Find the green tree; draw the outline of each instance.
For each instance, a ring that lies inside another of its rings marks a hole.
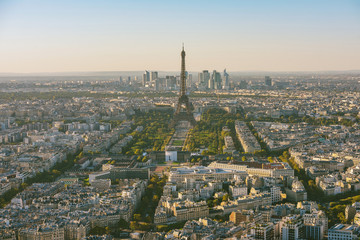
[[[131,221],[130,224],[130,229],[133,230],[137,230],[139,228],[139,224],[135,221]]]
[[[346,219],[344,213],[343,212],[339,212],[341,213],[337,213],[339,214],[337,215],[339,219],[341,222],[342,223],[346,223]]]
[[[92,235],[104,235],[109,233],[109,229],[103,228],[105,227],[95,226],[94,228],[90,229],[89,234]]]
[[[226,194],[222,197],[222,201],[225,202],[227,202],[229,198],[229,196],[230,195]]]
[[[142,152],[142,150],[140,149],[135,149],[134,152],[135,155],[140,155]]]
[[[161,232],[167,232],[168,230],[168,225],[158,225],[156,226],[158,231]]]
[[[141,214],[137,213],[139,214],[134,214],[133,217],[134,220],[139,221],[142,219]]]

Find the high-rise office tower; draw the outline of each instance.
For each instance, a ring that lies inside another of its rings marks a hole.
[[[219,90],[217,89],[222,89],[222,83],[221,74],[215,70],[214,70],[211,77],[209,81],[209,86],[208,84],[209,89],[214,89]]]
[[[229,75],[226,71],[226,69],[224,69],[223,76],[223,85],[224,83],[223,89],[224,89],[228,90],[230,87],[229,79]]]
[[[143,75],[143,86],[145,86],[150,80],[150,75],[149,71],[146,71],[146,69]]]
[[[158,72],[151,72],[150,77],[150,81],[155,81],[158,77]]]
[[[223,82],[222,84],[222,78],[220,72],[216,72],[215,79],[215,89],[219,90],[222,89]]]
[[[166,76],[166,80],[164,81],[166,81],[165,86],[167,90],[175,90],[176,88],[176,77],[174,76]]]
[[[270,87],[271,85],[272,87],[272,78],[271,80],[270,76],[265,76],[265,85]]]
[[[201,71],[198,75],[198,86],[200,86],[203,80],[203,74]]]
[[[209,77],[208,84],[208,89],[212,89],[210,90],[214,89],[215,82],[214,81],[214,77],[213,76],[215,75],[212,75],[210,79]]]
[[[203,70],[203,72],[199,73],[198,80],[198,85],[200,89],[204,89],[208,88],[208,83],[210,78],[210,74],[208,70]]]
[[[158,91],[160,90],[160,79],[156,79],[155,82],[155,90]]]
[[[186,72],[187,86],[190,86],[191,88],[192,82],[192,74],[190,74],[187,72]]]

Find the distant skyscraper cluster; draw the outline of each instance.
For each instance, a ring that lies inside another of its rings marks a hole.
[[[178,90],[178,89],[180,85],[180,76],[176,76],[168,75],[164,77],[159,77],[159,76],[158,72],[154,71],[155,72],[146,71],[145,69],[145,71],[142,78],[142,85],[144,88],[148,88],[153,89],[157,91]],[[192,75],[187,72],[185,72],[187,86],[191,86],[192,84]]]
[[[225,69],[222,76],[221,75],[219,71],[218,73],[215,69],[211,75],[208,70],[204,70],[198,74],[198,88],[202,90],[208,89],[212,90],[229,89],[230,87],[229,79],[229,75],[226,71],[226,69]]]
[[[119,79],[118,83],[120,86],[123,85],[131,85],[131,76],[127,76],[127,77],[120,76]]]
[[[186,84],[188,87],[193,89],[196,88],[199,90],[230,90],[230,77],[225,68],[223,73],[213,70],[213,72],[209,72],[208,70],[201,71],[198,75],[198,82],[193,81],[193,75],[186,71],[185,74],[186,80]],[[152,89],[158,91],[167,91],[178,90],[180,83],[180,76],[174,76],[168,75],[164,77],[159,76],[158,72],[154,71],[149,71],[145,70],[142,77],[142,86],[145,88]]]

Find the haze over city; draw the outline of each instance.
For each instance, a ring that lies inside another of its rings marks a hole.
[[[230,71],[317,71],[340,70],[360,70],[360,2],[355,0],[285,1],[237,1],[233,0],[217,1],[143,1],[36,1],[21,0],[17,1],[1,0],[0,6],[0,73],[62,72],[83,71],[137,71],[147,69],[165,71],[177,71],[179,67],[177,62],[179,49],[184,41],[188,54],[189,71],[199,71],[205,69],[222,69],[226,67]]]
[[[206,240],[360,240],[360,1],[340,0],[302,0],[296,1],[272,0],[182,0],[58,1],[0,0],[0,240]]]

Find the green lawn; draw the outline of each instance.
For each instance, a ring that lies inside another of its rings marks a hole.
[[[183,146],[185,141],[183,140],[174,140],[172,143],[173,146]]]

